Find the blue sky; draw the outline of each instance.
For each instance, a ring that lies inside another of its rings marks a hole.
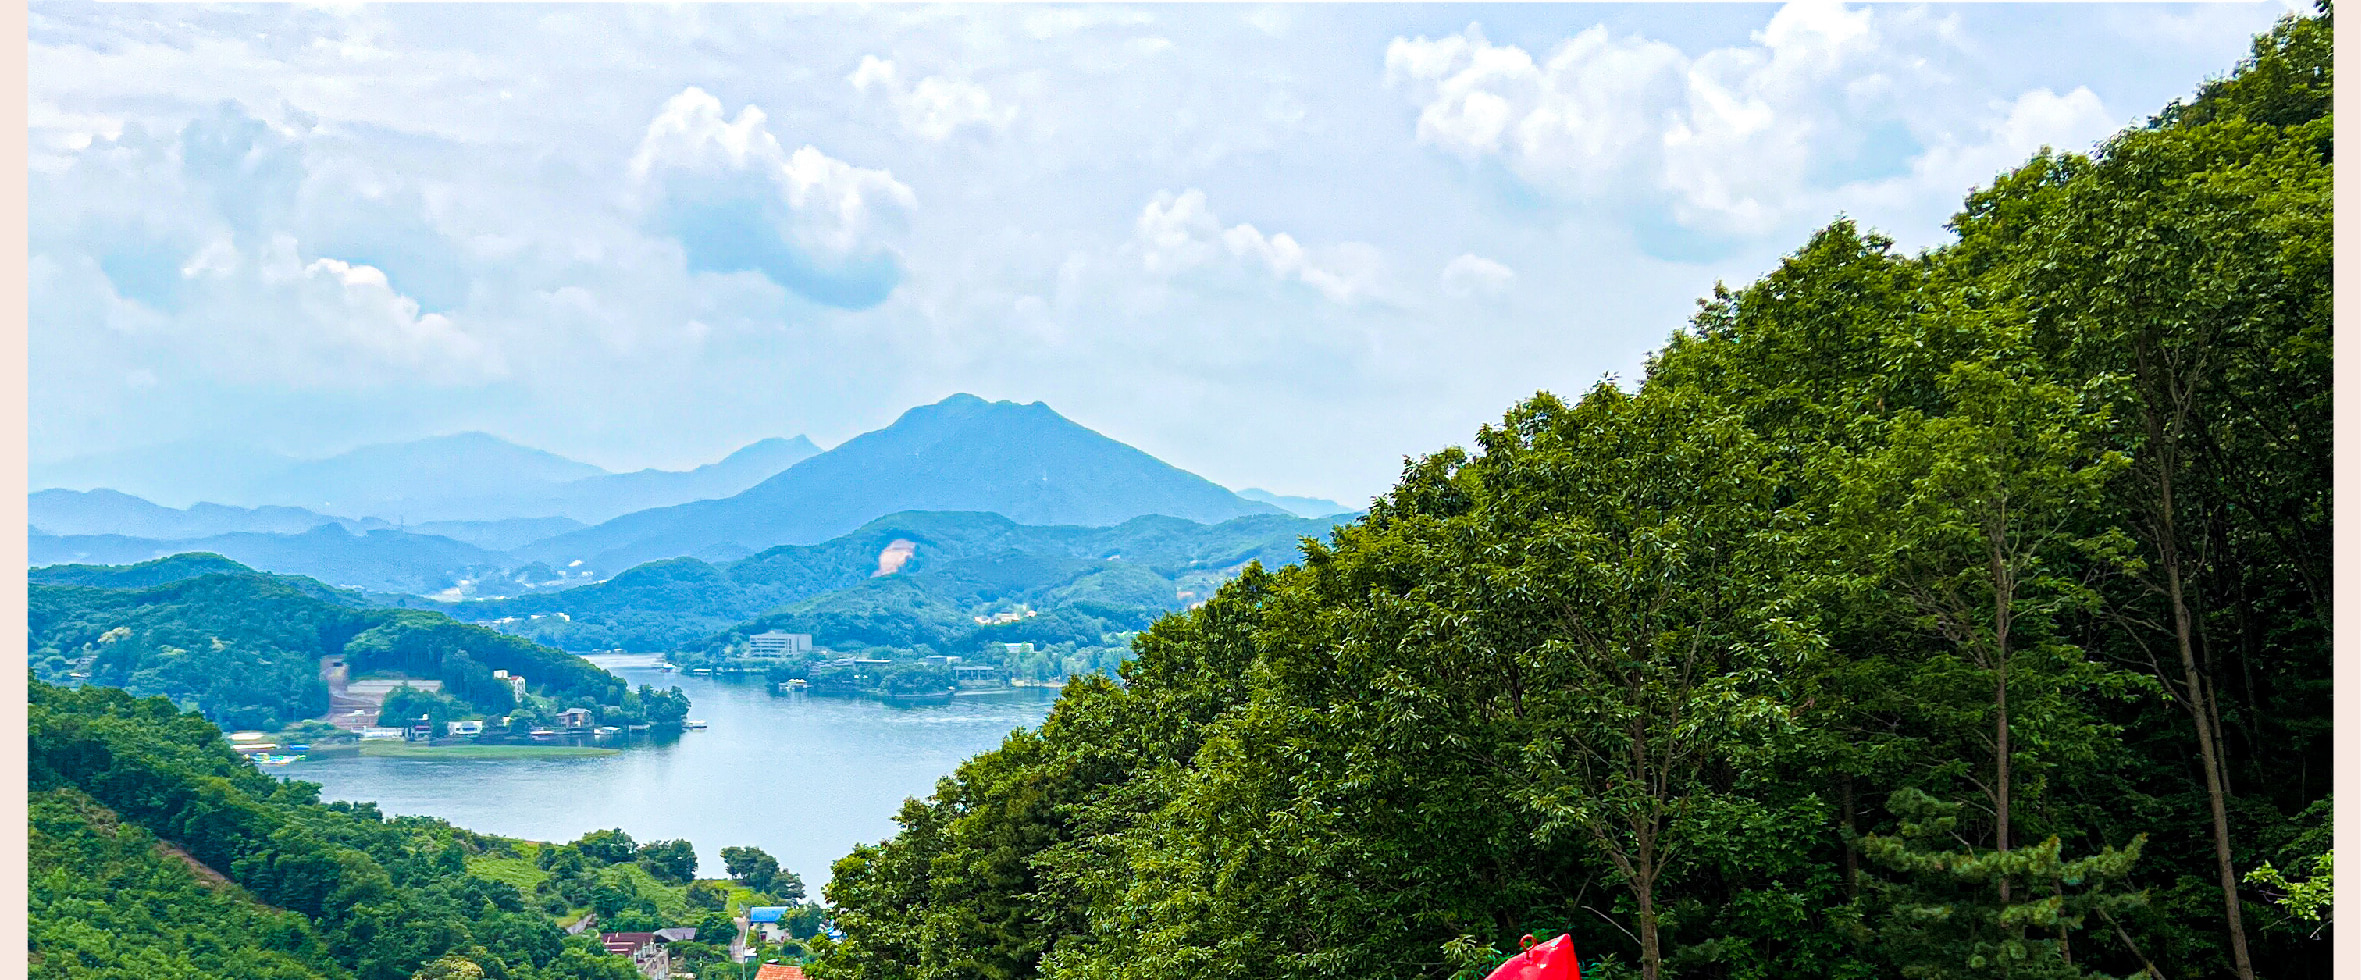
[[[2046,144],[2081,150],[2231,67],[2282,4],[917,7],[414,5],[160,6],[35,3],[31,11],[31,447],[34,463],[175,442],[233,442],[300,456],[475,428],[618,470],[698,465],[758,438],[802,433],[827,446],[957,391],[1034,402],[1219,482],[1359,502],[1391,485],[1402,457],[1465,441],[1520,397],[1630,375],[1717,280],[1748,281],[1840,212],[1926,248],[1967,190]]]

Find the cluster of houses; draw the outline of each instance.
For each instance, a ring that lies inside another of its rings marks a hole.
[[[680,926],[649,932],[600,932],[600,941],[608,953],[629,959],[635,969],[650,980],[666,980],[671,974],[671,944],[696,938],[696,926]],[[764,906],[747,909],[745,926],[745,937],[775,944],[789,937],[785,920],[793,910],[786,906]],[[762,963],[753,980],[805,980],[800,966]],[[575,930],[592,924],[594,920],[587,917]]]
[[[639,972],[651,980],[664,980],[671,975],[669,944],[694,938],[697,929],[693,925],[662,929],[652,933],[638,932],[603,933],[600,937],[602,944],[608,953],[628,958]]]
[[[393,740],[423,742],[439,737],[470,738],[482,735],[486,729],[487,721],[480,719],[447,721],[439,736],[429,721],[422,717],[406,726],[375,726],[358,729],[362,741]],[[559,711],[554,722],[556,728],[531,730],[530,734],[536,737],[585,733],[610,735],[621,729],[595,727],[592,709],[576,707]],[[512,729],[513,716],[504,716],[492,722],[499,729]]]
[[[1037,611],[1021,604],[1016,610],[997,613],[986,616],[978,616],[972,617],[975,623],[982,625],[1001,625],[1018,622],[1036,616]]]

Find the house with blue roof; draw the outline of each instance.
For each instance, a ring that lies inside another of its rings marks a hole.
[[[747,909],[748,931],[759,934],[763,942],[778,942],[787,936],[785,919],[793,910],[786,906],[763,906]]]

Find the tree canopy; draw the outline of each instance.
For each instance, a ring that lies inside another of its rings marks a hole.
[[[1283,570],[1249,569],[1203,605],[1142,632],[1119,680],[1072,683],[1038,731],[1019,731],[902,808],[897,836],[844,858],[827,889],[845,938],[824,944],[815,976],[869,980],[1004,978],[1482,976],[1526,933],[1572,932],[1589,976],[2321,976],[2330,962],[2318,923],[2334,856],[2321,833],[2329,806],[2330,14],[2283,21],[2234,72],[2087,155],[2045,152],[1967,196],[1948,244],[1911,256],[1848,219],[1834,221],[1756,283],[1714,291],[1630,386],[1602,385],[1573,400],[1538,394],[1458,446],[1409,461],[1394,489]]]

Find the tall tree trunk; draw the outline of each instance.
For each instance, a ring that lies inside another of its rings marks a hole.
[[[1657,916],[1653,899],[1653,877],[1645,877],[1636,884],[1635,891],[1638,904],[1642,963],[1642,973],[1644,980],[1660,980],[1662,961],[1659,943]]]
[[[1997,760],[1996,799],[1996,848],[2002,854],[2008,853],[2010,846],[2010,751],[2005,658],[1996,691],[1997,718],[1996,723]],[[2011,881],[2004,873],[1998,880],[1999,897],[2004,906],[2011,901]]]
[[[2010,722],[2007,697],[2010,662],[2010,635],[2013,613],[2014,569],[2008,559],[2007,525],[2004,519],[1991,522],[1987,528],[1994,599],[1993,618],[1993,653],[1996,682],[1995,752],[1996,774],[1995,784],[1996,848],[2004,856],[2011,848],[2011,763]],[[2011,899],[2011,880],[2005,873],[1998,879],[1998,893],[2002,906],[2007,906]]]
[[[2235,974],[2241,980],[2254,980],[2230,847],[2230,830],[2226,813],[2226,788],[2209,700],[2200,674],[2194,648],[2193,625],[2184,589],[2174,488],[2181,424],[2190,414],[2195,382],[2187,398],[2182,397],[2151,336],[2134,330],[2134,368],[2141,386],[2141,420],[2149,441],[2148,452],[2156,466],[2155,545],[2165,577],[2166,592],[2172,608],[2176,643],[2181,661],[2187,706],[2196,729],[2211,815],[2217,870],[2222,890]],[[2176,417],[2168,422],[2163,415],[2171,411]]]
[[[2234,968],[2240,980],[2255,980],[2248,951],[2232,856],[2219,751],[2214,735],[2208,695],[2192,647],[2189,617],[2182,590],[2177,557],[2168,547],[2165,568],[2168,592],[2174,611],[2177,644],[2184,672],[2185,700],[2198,735],[2201,765],[2204,771],[2213,830],[2215,857],[2225,905],[2225,912],[2231,940]]]
[[[1842,828],[1844,847],[1844,870],[1847,900],[1857,899],[1859,891],[1859,855],[1854,796],[1854,784],[1852,775],[1848,773],[1841,779]]]

